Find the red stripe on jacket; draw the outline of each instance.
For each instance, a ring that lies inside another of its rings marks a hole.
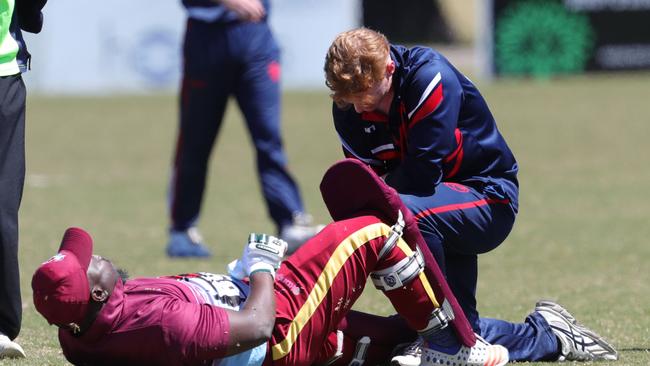
[[[415,216],[417,220],[421,219],[425,217],[442,213],[455,210],[461,210],[474,208],[483,206],[491,204],[509,204],[511,200],[507,199],[497,199],[487,198],[474,201],[454,204],[447,205],[433,208],[422,211],[416,214]]]
[[[457,145],[456,149],[443,160],[446,164],[447,163],[455,159],[454,165],[450,172],[445,175],[446,178],[450,178],[456,175],[460,168],[463,158],[464,153],[463,150],[463,136],[460,130],[457,127],[454,132],[455,132],[455,137]]]
[[[441,103],[443,99],[443,87],[441,82],[439,84],[420,107],[413,117],[412,116],[410,127],[411,127],[422,120],[430,114],[434,112]]]
[[[389,121],[388,116],[382,113],[376,112],[362,112],[361,115],[361,119],[365,121],[376,122],[387,122]]]

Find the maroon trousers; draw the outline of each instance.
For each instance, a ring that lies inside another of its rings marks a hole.
[[[363,323],[363,319],[373,319],[381,323],[375,329],[376,335],[366,334],[376,341],[390,342],[403,338],[413,338],[415,333],[406,329],[404,322],[394,318],[375,317],[354,312],[350,314],[350,309],[363,291],[367,280],[371,272],[392,266],[413,253],[415,245],[410,246],[402,240],[380,260],[378,256],[390,232],[390,226],[373,216],[363,216],[332,223],[285,261],[277,274],[276,282],[277,304],[276,325],[265,365],[311,365],[325,362],[341,352],[348,358],[353,351],[356,338],[350,322]],[[385,293],[395,309],[406,321],[410,329],[417,330],[425,328],[432,310],[440,306],[423,271],[419,276],[403,287]],[[373,357],[387,357],[393,347],[386,344],[378,354],[373,353]],[[386,337],[386,333],[401,332],[395,337]],[[382,326],[391,324],[391,328]],[[336,332],[343,329],[343,334]]]

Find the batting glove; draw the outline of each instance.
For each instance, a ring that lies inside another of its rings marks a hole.
[[[275,272],[279,267],[282,260],[287,251],[288,245],[285,241],[269,235],[251,233],[241,259],[243,270],[249,276],[255,272],[260,271],[266,271],[275,276]]]
[[[240,280],[242,280],[248,276],[243,266],[243,264],[241,260],[240,259],[236,259],[231,262],[227,265],[227,270],[229,275],[233,278]]]

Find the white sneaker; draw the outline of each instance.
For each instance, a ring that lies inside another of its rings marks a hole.
[[[561,352],[558,361],[587,361],[608,360],[612,361],[618,359],[618,353],[614,348],[599,335],[578,322],[567,310],[557,303],[547,300],[541,300],[536,303],[535,311],[541,315],[549,324],[553,332],[557,337],[561,344]]]
[[[306,213],[296,213],[293,217],[292,224],[282,227],[279,234],[280,238],[288,243],[288,248],[287,255],[288,255],[294,252],[308,240],[315,236],[318,232],[324,228],[324,225],[314,225],[312,216]]]
[[[405,349],[404,354],[393,357],[391,361],[391,366],[432,366],[436,365],[455,366],[502,366],[507,364],[509,360],[509,353],[507,349],[500,345],[492,345],[477,335],[476,344],[472,347],[461,346],[459,350],[454,354],[450,354],[427,347],[424,343],[420,343],[418,347],[415,343]],[[419,352],[414,348],[420,348]],[[420,355],[418,363],[418,352]]]
[[[392,357],[391,362],[391,366],[420,366],[421,362],[421,358],[423,341],[419,339],[414,342],[405,345],[405,347],[398,351],[398,354]]]
[[[10,340],[6,335],[0,334],[0,359],[5,358],[25,358],[26,356],[24,351],[21,346],[17,343]]]

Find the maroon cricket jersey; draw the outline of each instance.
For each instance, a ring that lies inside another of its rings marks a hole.
[[[172,278],[140,278],[127,281],[125,285],[119,279],[112,294],[91,326],[80,336],[75,336],[66,330],[59,330],[59,340],[65,356],[71,362],[77,365],[115,365],[118,359],[120,365],[210,365],[212,360],[224,357],[228,342],[229,322],[227,313],[223,308],[207,304],[202,294],[190,285]]]

